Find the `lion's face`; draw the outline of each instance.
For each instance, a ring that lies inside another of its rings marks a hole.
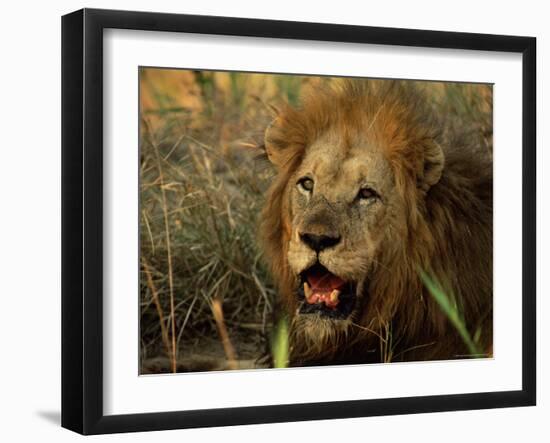
[[[368,296],[369,275],[387,238],[389,227],[393,225],[392,218],[399,215],[392,209],[396,198],[392,171],[381,150],[375,144],[359,136],[352,138],[340,136],[337,132],[330,132],[323,135],[308,148],[301,163],[288,183],[291,218],[291,232],[287,255],[288,263],[297,283],[295,294],[298,303],[297,316],[302,328],[314,335],[319,328],[326,332],[326,328],[346,328],[358,315]]]
[[[316,355],[337,350],[360,329],[370,330],[388,322],[403,299],[404,291],[399,282],[418,272],[412,263],[419,258],[410,254],[411,232],[421,232],[422,202],[429,189],[440,179],[444,165],[444,155],[436,139],[437,131],[429,118],[419,119],[417,113],[430,115],[414,93],[403,88],[399,82],[385,83],[369,81],[345,83],[342,89],[314,92],[305,98],[301,108],[286,107],[266,130],[265,147],[268,157],[278,172],[263,213],[262,229],[266,253],[285,304],[293,319],[294,344],[301,347],[300,352]],[[425,236],[412,239],[427,244]]]

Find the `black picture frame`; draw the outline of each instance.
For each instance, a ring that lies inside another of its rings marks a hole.
[[[62,21],[62,426],[83,434],[92,434],[295,421],[523,406],[536,405],[536,80],[536,38],[525,37],[401,29],[172,14],[84,9],[63,16]],[[103,31],[108,28],[307,40],[506,52],[522,54],[523,77],[522,118],[523,197],[522,337],[522,390],[510,391],[314,403],[118,415],[103,415],[102,267],[103,263],[103,147]]]

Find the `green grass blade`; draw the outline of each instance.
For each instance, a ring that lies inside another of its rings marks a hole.
[[[437,283],[433,280],[424,272],[420,270],[420,276],[424,284],[432,296],[436,301],[460,335],[471,354],[479,356],[484,354],[472,339],[466,327],[463,319],[457,308],[456,303],[453,303]]]
[[[274,365],[275,368],[284,368],[288,367],[289,355],[288,324],[286,318],[282,318],[278,323],[275,330],[272,346]]]

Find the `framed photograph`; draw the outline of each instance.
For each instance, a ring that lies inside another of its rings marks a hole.
[[[84,9],[62,17],[62,426],[83,434],[93,434],[536,405],[536,283],[535,78],[536,42],[535,38],[217,17]]]

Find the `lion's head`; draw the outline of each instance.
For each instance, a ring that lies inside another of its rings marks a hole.
[[[288,311],[293,318],[294,354],[306,360],[336,355],[350,344],[369,337],[374,339],[398,317],[409,316],[400,333],[421,327],[431,303],[425,299],[418,275],[418,269],[437,270],[430,260],[440,247],[431,229],[426,227],[427,207],[426,198],[431,188],[440,181],[445,165],[438,125],[422,95],[404,81],[348,81],[313,91],[303,97],[301,107],[297,109],[288,106],[279,113],[264,135],[267,156],[279,172],[264,208],[262,230],[267,254]],[[423,325],[428,329],[441,328],[441,318],[434,313],[432,324]]]

